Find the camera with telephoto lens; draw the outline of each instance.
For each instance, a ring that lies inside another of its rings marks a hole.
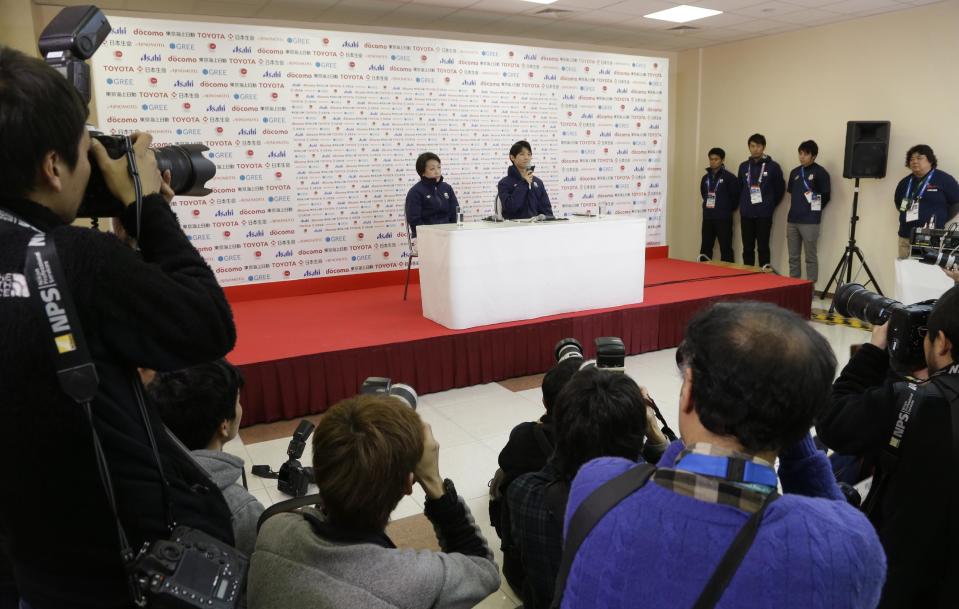
[[[874,325],[881,325],[889,321],[888,334],[888,350],[891,363],[896,370],[903,373],[911,373],[926,366],[923,341],[929,316],[937,300],[922,301],[908,306],[894,300],[866,290],[862,285],[854,283],[846,283],[837,288],[833,301],[837,312],[844,317],[853,317]]]
[[[46,62],[63,75],[76,89],[85,103],[89,104],[91,98],[90,67],[84,62],[93,55],[110,33],[111,27],[105,15],[96,6],[66,6],[43,31],[39,39],[39,49]],[[152,149],[161,174],[168,169],[171,173],[171,187],[176,194],[188,196],[206,196],[212,192],[205,184],[216,175],[216,165],[202,154],[209,148],[201,143],[161,146]],[[91,175],[83,200],[77,213],[77,217],[105,217],[120,216],[128,202],[118,201],[107,188],[99,166],[91,154]],[[104,134],[91,129],[90,135],[104,145],[110,158],[118,159],[126,155],[131,171],[134,167],[130,139],[126,136]]]
[[[916,258],[922,263],[939,266],[949,270],[959,269],[959,223],[953,222],[946,229],[924,228],[917,228],[913,229],[910,240],[912,257]]]
[[[615,372],[624,372],[626,351],[623,341],[617,337],[600,337],[595,339],[596,353],[596,359],[586,361],[581,343],[576,338],[565,338],[560,340],[553,349],[557,363],[570,358],[575,358],[584,360],[582,368],[593,366]]]
[[[565,338],[560,340],[553,349],[557,363],[573,358],[582,360],[580,370],[593,367],[611,372],[625,374],[625,364],[626,350],[624,342],[618,337],[599,337],[595,339],[596,355],[596,360],[586,360],[581,343],[576,338]],[[656,403],[650,398],[644,396],[644,403],[652,409],[657,419],[662,426],[662,431],[669,441],[675,440],[677,436],[669,427]]]
[[[302,419],[292,437],[287,451],[288,459],[280,468],[277,478],[279,491],[295,497],[306,495],[309,484],[314,481],[314,471],[312,467],[304,467],[299,461],[305,449],[307,440],[315,428],[314,424],[308,420]]]
[[[177,527],[169,540],[162,540],[145,544],[129,569],[132,580],[140,597],[136,601],[137,606],[148,606],[152,609],[196,608],[219,609],[233,609],[239,605],[244,591],[248,560],[243,554],[201,531],[185,527]]]
[[[401,400],[412,409],[416,410],[418,398],[416,391],[409,385],[398,383],[392,383],[391,379],[384,377],[368,377],[361,386],[360,390],[360,394],[373,395],[381,394],[393,396]]]

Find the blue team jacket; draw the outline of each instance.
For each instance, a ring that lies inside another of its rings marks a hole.
[[[532,187],[524,179],[514,165],[509,168],[507,175],[498,184],[498,194],[502,207],[502,214],[505,219],[526,219],[542,214],[549,216],[553,215],[550,200],[542,180],[534,176]]]
[[[703,219],[728,219],[739,205],[739,197],[741,185],[734,174],[727,170],[723,164],[716,176],[707,168],[706,173],[702,178],[700,188],[702,200]],[[707,193],[709,185],[713,188],[716,196],[715,208],[711,209],[707,208]]]
[[[788,223],[803,224],[820,224],[822,211],[813,211],[810,203],[805,196],[807,184],[810,191],[821,196],[821,204],[823,210],[831,197],[830,176],[826,170],[816,163],[812,163],[803,173],[800,166],[792,170],[787,181],[787,189],[790,194],[790,208],[787,219]],[[802,179],[805,172],[805,185]]]
[[[950,211],[955,211],[955,207],[959,202],[959,185],[954,177],[936,168],[920,200],[918,221],[906,223],[906,212],[900,210],[901,201],[906,195],[907,188],[911,185],[909,197],[915,199],[926,177],[916,180],[913,176],[904,177],[898,184],[895,191],[894,200],[895,207],[899,212],[899,225],[898,236],[906,238],[910,237],[912,228],[926,226],[935,217],[934,228],[943,228],[946,222],[951,216]]]
[[[740,164],[738,174],[741,187],[739,201],[740,216],[744,218],[759,218],[772,217],[776,206],[780,203],[785,192],[785,184],[781,167],[769,155],[765,155],[757,162],[749,159]],[[751,203],[750,186],[759,184],[762,195],[762,202],[757,204]],[[760,173],[763,174],[760,181]]]
[[[423,224],[438,224],[455,223],[458,204],[454,191],[441,177],[439,181],[423,178],[408,191],[405,207],[406,219],[410,226],[412,238],[416,238],[416,227]]]

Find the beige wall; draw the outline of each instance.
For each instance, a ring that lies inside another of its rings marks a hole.
[[[767,152],[782,165],[785,173],[798,164],[796,148],[803,139],[814,139],[820,147],[819,161],[832,175],[833,199],[824,212],[819,251],[820,269],[819,289],[824,287],[847,243],[854,182],[842,178],[845,130],[847,120],[891,120],[891,140],[886,179],[861,181],[857,239],[884,292],[893,292],[898,218],[892,204],[895,185],[908,171],[903,167],[905,152],[912,144],[927,143],[934,148],[942,170],[959,176],[959,80],[954,62],[959,53],[959,1],[950,1],[849,22],[703,49],[701,59],[697,50],[681,53],[678,63],[680,96],[701,96],[701,108],[697,113],[687,98],[680,102],[673,122],[699,125],[698,137],[679,137],[678,163],[671,170],[678,183],[670,198],[671,252],[674,257],[693,259],[698,253],[701,216],[698,187],[707,149],[717,145],[727,150],[727,164],[735,168],[747,155],[746,138],[755,131],[767,136]],[[788,271],[785,237],[787,199],[775,213],[772,241],[772,264],[784,273]],[[742,258],[738,229],[733,240],[738,262]],[[694,80],[701,67],[702,77]]]
[[[0,0],[0,44],[12,47],[34,56],[38,55],[34,25],[33,7],[31,0]]]

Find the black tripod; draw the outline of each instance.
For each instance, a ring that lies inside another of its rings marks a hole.
[[[858,199],[860,188],[860,178],[855,179],[855,184],[852,213],[850,221],[850,235],[849,242],[837,266],[825,287],[820,294],[820,299],[825,297],[834,281],[837,287],[842,283],[848,283],[852,281],[853,255],[857,257],[878,294],[884,295],[868,266],[860,249],[856,244],[855,232],[858,219]],[[834,311],[834,304],[830,304],[829,314]],[[842,281],[845,273],[845,282]]]

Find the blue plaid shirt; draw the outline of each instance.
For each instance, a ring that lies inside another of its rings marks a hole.
[[[526,574],[524,589],[519,591],[526,609],[548,609],[552,599],[556,577],[562,557],[563,527],[564,510],[557,514],[551,514],[546,504],[546,487],[559,479],[558,470],[549,461],[540,471],[521,475],[510,484],[507,490],[507,502],[510,513],[513,541],[518,548]]]

